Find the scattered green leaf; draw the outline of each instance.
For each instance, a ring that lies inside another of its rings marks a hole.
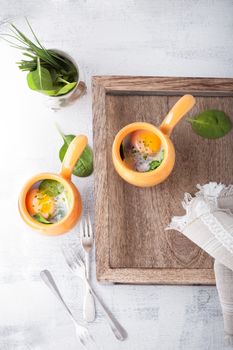
[[[198,115],[193,118],[190,118],[188,121],[190,122],[195,133],[205,138],[214,139],[219,138],[224,136],[230,131],[232,127],[232,123],[230,119],[223,111],[215,110],[207,110]]]
[[[93,171],[93,153],[91,148],[87,145],[79,159],[76,164],[73,171],[73,174],[79,177],[86,177],[91,175]],[[75,135],[64,135],[59,129],[59,132],[61,135],[63,139],[64,143],[59,152],[59,157],[62,163],[63,160],[69,145],[71,142],[75,137]]]
[[[39,190],[44,193],[51,197],[55,197],[62,193],[64,190],[64,188],[63,184],[58,181],[50,179],[46,179],[42,181],[39,186]]]
[[[87,145],[78,161],[77,162],[74,168],[73,173],[75,175],[79,177],[86,177],[91,175],[93,171],[93,154],[92,150],[89,145]]]

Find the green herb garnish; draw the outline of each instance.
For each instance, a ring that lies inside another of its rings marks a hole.
[[[11,34],[1,34],[0,37],[10,43],[12,47],[21,50],[25,58],[18,62],[17,63],[20,69],[20,70],[29,72],[27,76],[27,82],[30,89],[43,93],[50,96],[58,96],[66,94],[70,91],[77,85],[78,77],[78,71],[72,62],[66,58],[60,55],[53,50],[49,50],[42,46],[42,45],[36,36],[28,20],[27,23],[34,38],[35,43],[26,36],[13,24],[11,24]]]
[[[147,171],[151,171],[154,170],[159,167],[162,162],[162,159],[161,161],[155,160],[154,160],[150,162],[149,165],[149,170]]]
[[[207,110],[198,115],[193,118],[188,119],[189,123],[190,122],[195,133],[205,138],[214,139],[219,138],[224,136],[230,131],[232,127],[232,123],[230,119],[223,111],[215,110]]]

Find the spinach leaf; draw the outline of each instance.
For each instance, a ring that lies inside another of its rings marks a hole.
[[[154,170],[159,167],[162,161],[154,160],[150,162],[149,165],[149,170],[147,171],[151,171]]]
[[[195,117],[188,120],[190,122],[195,133],[204,138],[214,139],[219,138],[224,136],[230,131],[232,127],[232,123],[230,119],[223,111],[215,110],[207,110],[196,116]]]
[[[56,96],[57,92],[57,90],[41,90],[40,92],[46,95],[51,96]]]
[[[55,68],[51,67],[50,66],[49,70],[53,83],[54,84],[55,84],[59,75],[59,74],[56,70]]]
[[[66,94],[72,90],[77,84],[77,82],[71,82],[73,83],[68,83],[61,88],[56,92],[56,96],[58,96]]]
[[[28,86],[33,90],[41,91],[42,90],[52,90],[53,88],[53,83],[49,70],[45,68],[40,65],[40,61],[38,58],[37,69],[33,71],[28,73],[27,78]]]
[[[27,75],[27,81],[29,88],[33,90],[38,91],[38,89],[35,83],[33,78],[33,74],[32,73],[34,72],[29,72]]]
[[[78,161],[77,162],[74,168],[73,173],[75,175],[81,177],[86,177],[91,175],[93,171],[93,155],[92,150],[89,145],[87,145]]]
[[[39,186],[39,190],[44,193],[51,197],[55,197],[62,193],[64,190],[64,188],[63,184],[55,180],[50,179],[46,179],[42,181]]]
[[[33,215],[33,218],[39,222],[45,224],[53,224],[47,220],[41,215],[37,213],[38,214]]]
[[[93,153],[91,148],[87,145],[78,161],[77,162],[74,168],[73,173],[75,176],[82,177],[86,177],[91,175],[93,171]],[[59,130],[60,133],[63,139],[64,143],[59,152],[59,157],[62,162],[63,160],[69,145],[71,142],[75,137],[75,135],[65,135]]]

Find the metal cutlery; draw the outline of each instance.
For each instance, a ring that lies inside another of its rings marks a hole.
[[[95,305],[94,298],[90,290],[89,286],[87,282],[88,281],[90,280],[90,251],[92,250],[94,241],[93,232],[90,219],[90,217],[88,214],[88,219],[82,220],[80,224],[81,242],[84,252],[85,256],[86,272],[86,277],[85,281],[86,289],[84,298],[83,311],[83,315],[84,319],[88,322],[93,322],[95,318]]]
[[[72,313],[68,307],[60,293],[60,292],[51,274],[48,270],[42,270],[40,274],[41,278],[48,287],[61,303],[68,313],[75,327],[76,333],[77,336],[80,342],[84,347],[85,349],[92,350],[98,350],[99,348],[90,334],[87,328],[79,324],[74,317]]]
[[[63,253],[67,263],[73,272],[74,272],[87,283],[91,292],[101,307],[105,315],[109,325],[116,338],[121,341],[125,340],[127,337],[127,333],[125,330],[112,314],[102,301],[98,296],[90,284],[86,277],[86,267],[79,253],[75,252],[70,248],[69,250],[64,250],[63,248]]]

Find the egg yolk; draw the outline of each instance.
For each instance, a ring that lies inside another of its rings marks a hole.
[[[140,130],[133,132],[131,135],[131,143],[139,152],[144,153],[150,154],[155,153],[159,151],[161,146],[161,141],[159,137],[155,134],[152,132],[145,130]]]
[[[41,192],[37,189],[32,189],[27,193],[26,204],[27,208],[30,215],[40,214],[46,219],[50,217],[53,213],[55,209],[55,204],[54,199],[49,196],[48,195]]]

